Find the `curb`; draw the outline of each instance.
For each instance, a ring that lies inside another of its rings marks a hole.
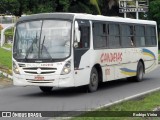
[[[1,71],[0,70],[0,74],[1,74],[8,78],[12,80],[13,78],[13,76]]]
[[[99,106],[99,107],[91,109],[86,110],[86,112],[93,111],[95,111],[101,109],[105,107],[110,107],[110,106],[124,102],[138,98],[142,96],[148,95],[149,94],[160,90],[160,86],[159,88],[154,88],[156,89],[149,90],[145,92],[142,92],[142,93],[131,96],[118,100],[117,101],[102,105]],[[77,117],[77,115],[69,117],[58,117],[47,119],[50,120],[69,120],[73,118]],[[80,113],[79,115],[81,115]]]
[[[2,48],[8,51],[9,51],[13,50],[11,48],[1,47]]]

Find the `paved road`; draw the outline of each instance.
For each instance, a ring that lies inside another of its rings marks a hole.
[[[130,82],[126,80],[123,80],[108,82],[102,85],[97,92],[93,93],[87,93],[81,88],[75,88],[56,90],[48,94],[45,94],[40,91],[38,87],[12,87],[1,89],[0,90],[0,111],[53,111],[62,111],[87,110],[89,109],[98,107],[102,105],[108,104],[121,99],[150,90],[160,87],[160,67],[157,68],[157,69],[150,73],[145,75],[144,81],[142,82]]]

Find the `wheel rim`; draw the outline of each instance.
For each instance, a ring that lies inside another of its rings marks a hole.
[[[98,79],[96,74],[94,72],[91,77],[91,85],[92,87],[96,87],[97,85],[97,83]]]

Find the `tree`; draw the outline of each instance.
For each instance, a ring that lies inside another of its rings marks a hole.
[[[25,12],[28,14],[44,13],[47,12],[54,12],[56,8],[56,2],[55,4],[56,0],[27,0],[27,8]]]
[[[33,14],[37,13],[54,12],[67,12],[82,13],[99,14],[100,14],[100,11],[97,0],[1,0],[0,3],[0,10],[2,13],[16,15],[14,16],[19,16],[19,17],[23,14]]]
[[[21,16],[25,10],[26,8],[26,4],[27,0],[22,0],[24,1],[20,0],[1,0],[0,3],[0,7],[1,5],[0,10],[5,14],[11,14],[17,16]]]
[[[100,5],[101,14],[107,16],[119,16],[119,0],[99,0],[99,7]]]
[[[98,11],[95,5],[92,5],[94,4],[89,1],[91,0],[80,0],[82,1],[78,0],[70,0],[70,6],[68,10],[70,11],[68,12],[81,13],[85,13],[94,14],[98,14]]]
[[[56,6],[56,11],[59,12],[67,12],[70,6],[70,1],[68,0],[56,0],[57,8]]]
[[[157,23],[159,34],[160,36],[160,11],[159,13],[160,7],[160,1],[158,0],[151,0],[149,4],[149,19],[151,20],[155,20]]]
[[[90,0],[90,3],[96,7],[98,14],[101,14],[100,7],[99,9],[99,4],[97,0]]]
[[[26,15],[26,13],[29,14],[39,13],[46,12],[54,12],[56,8],[56,4],[55,1],[57,0],[1,0],[0,3],[0,11],[2,11],[2,13],[7,14],[11,14],[16,16],[20,16],[19,17],[23,14],[25,13]]]

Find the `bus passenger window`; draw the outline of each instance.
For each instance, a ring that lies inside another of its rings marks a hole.
[[[131,42],[131,46],[134,47],[135,46],[134,42],[133,37],[129,37],[129,38]]]

